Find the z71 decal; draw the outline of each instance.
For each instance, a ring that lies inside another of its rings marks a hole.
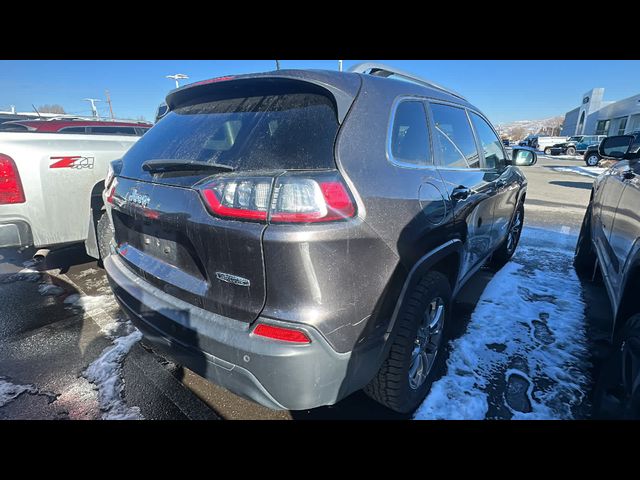
[[[94,165],[94,157],[74,156],[57,156],[49,158],[55,162],[50,165],[50,169],[66,168],[77,169],[93,169]]]

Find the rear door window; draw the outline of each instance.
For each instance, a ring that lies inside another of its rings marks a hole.
[[[402,101],[398,106],[395,112],[391,135],[391,151],[392,157],[396,162],[414,165],[426,165],[430,163],[430,154],[429,137],[426,113],[423,101],[412,100],[410,101]]]
[[[434,148],[442,167],[459,168],[480,168],[480,159],[471,127],[465,110],[461,108],[433,102],[430,107],[432,112],[434,127]]]
[[[481,146],[483,150],[485,164],[485,168],[492,169],[501,169],[505,164],[505,155],[500,140],[487,122],[480,116],[473,112],[469,112]]]
[[[120,135],[137,135],[136,131],[134,127],[118,126],[91,126],[90,129],[90,133],[95,134]]]
[[[237,171],[292,169],[324,169],[335,168],[334,153],[334,144],[339,125],[333,100],[324,95],[299,87],[297,91],[259,94],[254,87],[243,96],[241,88],[234,92],[238,97],[207,100],[199,99],[191,105],[175,107],[128,151],[122,175],[144,178],[146,174],[140,166],[147,160],[166,160],[223,164],[232,167]]]
[[[66,127],[59,130],[59,133],[85,133],[85,127]]]

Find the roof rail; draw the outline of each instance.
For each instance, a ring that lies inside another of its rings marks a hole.
[[[367,73],[374,76],[389,77],[393,75],[418,84],[439,90],[459,98],[466,101],[468,100],[460,94],[450,89],[441,86],[429,80],[422,78],[410,73],[384,64],[372,62],[364,62],[355,65],[349,68],[349,72],[362,74]]]

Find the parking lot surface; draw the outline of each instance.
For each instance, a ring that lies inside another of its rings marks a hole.
[[[572,159],[541,156],[536,166],[522,168],[529,181],[523,237],[512,261],[498,272],[482,268],[461,292],[454,306],[455,325],[446,353],[449,359],[440,379],[415,414],[416,419],[439,418],[591,418],[590,394],[601,360],[607,353],[607,328],[611,320],[606,294],[601,284],[579,281],[571,265],[574,246],[589,198],[592,181],[598,170],[585,168],[581,158]],[[393,414],[358,392],[335,405],[302,412],[273,411],[243,399],[156,355],[145,345],[139,333],[124,318],[110,292],[103,270],[78,247],[51,253],[44,264],[36,265],[29,261],[33,251],[0,250],[0,298],[3,320],[0,324],[0,419],[97,419],[395,419],[415,417]]]

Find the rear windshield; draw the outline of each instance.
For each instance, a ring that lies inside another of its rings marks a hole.
[[[245,96],[212,100],[202,99],[191,105],[176,108],[167,114],[134,145],[126,155],[123,176],[142,175],[141,168],[142,163],[149,160],[197,161],[227,165],[238,171],[280,169],[316,169],[335,168],[333,149],[338,127],[336,111],[331,99],[319,93],[298,90],[290,93],[265,94],[261,95],[253,89],[250,95]]]

